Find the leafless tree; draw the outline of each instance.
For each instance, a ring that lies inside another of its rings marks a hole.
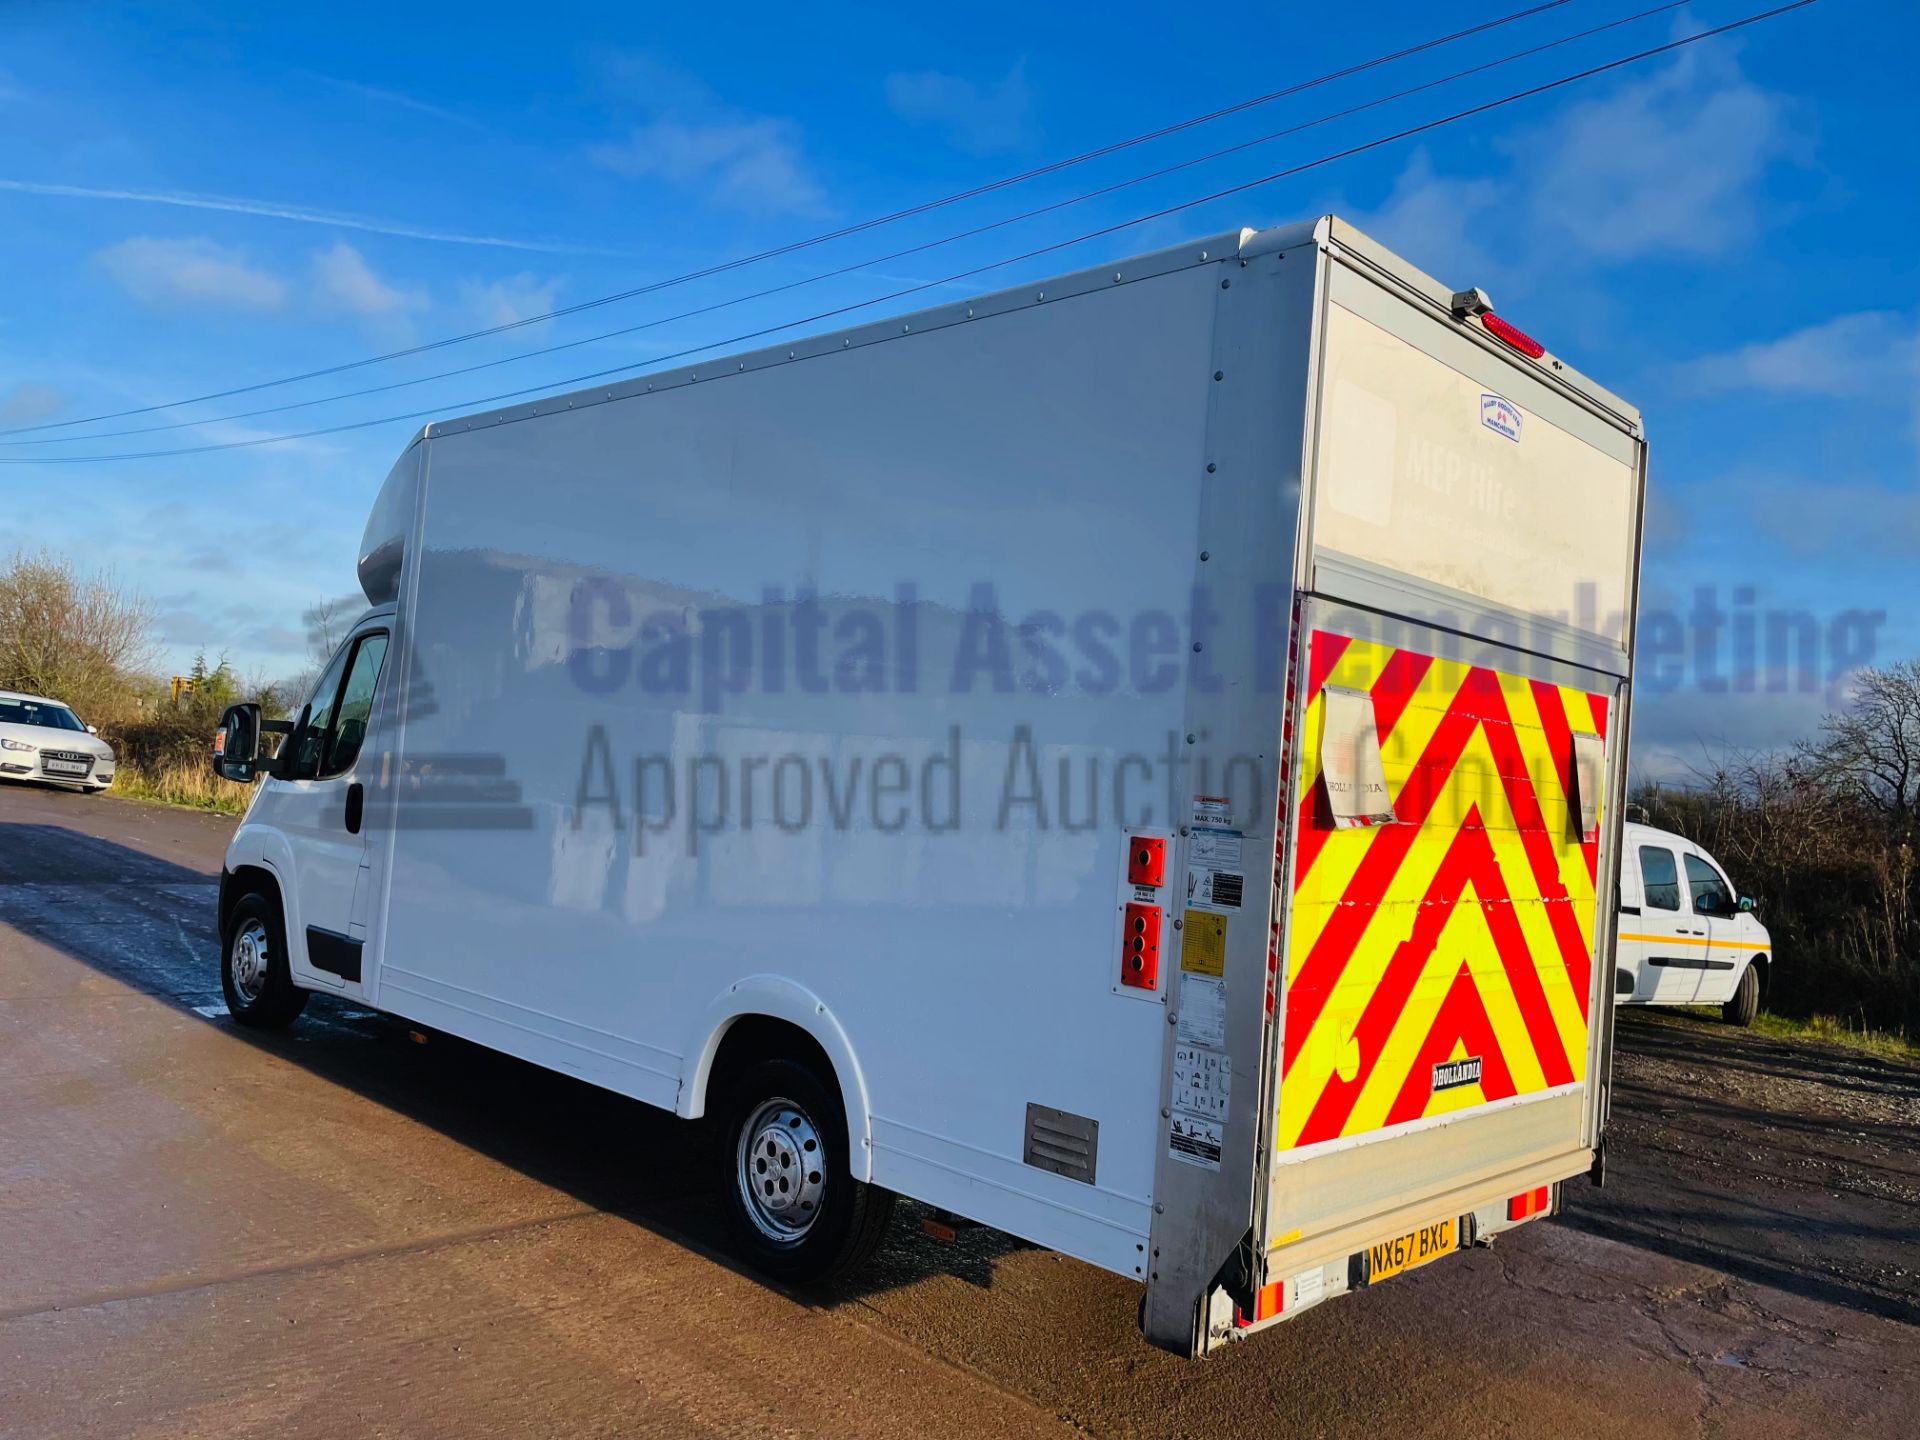
[[[45,694],[85,707],[111,702],[153,658],[153,614],[148,604],[106,572],[83,576],[68,559],[43,551],[16,551],[0,569],[0,686]]]
[[[1920,660],[1904,660],[1883,668],[1866,668],[1856,677],[1853,703],[1847,711],[1828,716],[1822,723],[1822,735],[1803,748],[1803,760],[1886,815],[1903,833],[1920,813]]]
[[[319,601],[303,613],[309,656],[303,668],[278,686],[287,705],[297,706],[315,686],[364,604],[364,600],[357,593]]]

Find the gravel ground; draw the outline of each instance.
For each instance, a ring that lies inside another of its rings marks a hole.
[[[1920,1067],[1813,1041],[1756,1035],[1685,1013],[1629,1010],[1619,1016],[1607,1187],[1597,1190],[1577,1183],[1567,1186],[1568,1220],[1576,1226],[1804,1295],[1915,1323],[1920,1321]]]

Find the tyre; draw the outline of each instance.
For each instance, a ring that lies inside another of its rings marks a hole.
[[[279,906],[274,897],[255,891],[243,895],[230,912],[223,937],[221,983],[228,1009],[237,1023],[258,1028],[281,1028],[291,1023],[304,1009],[308,994],[293,983],[288,964],[285,929]]]
[[[1723,1017],[1726,1022],[1746,1028],[1752,1024],[1758,1012],[1760,993],[1760,979],[1757,965],[1750,962],[1742,974],[1733,997],[1723,1005]]]
[[[719,1142],[726,1205],[741,1253],[755,1267],[779,1279],[798,1284],[817,1283],[855,1271],[872,1257],[885,1235],[894,1199],[892,1193],[856,1180],[850,1171],[847,1127],[837,1086],[802,1061],[773,1057],[750,1065],[729,1089]]]

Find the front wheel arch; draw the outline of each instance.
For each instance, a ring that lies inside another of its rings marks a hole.
[[[305,1008],[309,994],[293,980],[287,948],[287,928],[277,888],[237,887],[221,927],[220,984],[229,1015],[240,1025],[255,1029],[281,1029],[296,1019]]]
[[[232,869],[223,869],[218,894],[217,928],[223,944],[233,908],[244,894],[255,892],[268,896],[279,906],[283,919],[287,911],[277,877],[271,870],[256,865],[242,865]]]

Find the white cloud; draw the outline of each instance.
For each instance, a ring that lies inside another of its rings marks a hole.
[[[1721,354],[1702,357],[1678,367],[1676,380],[1692,393],[1705,394],[1746,391],[1902,402],[1913,399],[1916,373],[1920,371],[1920,337],[1911,318],[1885,310],[1845,314],[1768,341],[1752,343]]]
[[[312,260],[314,299],[323,309],[333,313],[343,312],[362,317],[397,317],[408,311],[422,309],[429,303],[423,292],[401,290],[379,279],[356,248],[338,241],[331,249],[314,253]]]
[[[68,403],[68,396],[53,387],[37,382],[25,381],[18,384],[0,398],[0,423],[9,426],[29,426],[50,418]]]
[[[181,651],[217,648],[229,633],[215,621],[198,612],[184,609],[176,609],[163,612],[156,617],[155,625],[159,646]]]
[[[217,546],[206,546],[194,551],[187,559],[187,567],[193,574],[237,574],[240,568],[231,549]]]
[[[1716,677],[1721,688],[1706,691],[1691,683],[1665,692],[1642,681],[1634,702],[1630,781],[1636,785],[1654,781],[1696,784],[1720,766],[1738,761],[1741,757],[1779,752],[1816,733],[1820,722],[1839,702],[1840,683],[1814,677],[1810,688],[1802,688],[1809,678],[1791,670],[1764,670]]]
[[[888,103],[897,115],[910,123],[935,126],[957,147],[977,155],[1023,148],[1031,141],[1031,96],[1025,73],[1025,62],[1020,60],[999,81],[984,86],[966,78],[941,72],[895,73],[887,77],[885,86]]]
[[[1661,71],[1565,109],[1550,128],[1511,147],[1534,214],[1545,228],[1605,261],[1624,261],[1659,252],[1712,256],[1756,234],[1762,221],[1759,187],[1774,164],[1799,154],[1788,99],[1752,84],[1729,56],[1694,46]]]
[[[1656,470],[1649,478],[1646,491],[1643,524],[1644,545],[1650,549],[1683,548],[1695,535],[1693,518],[1685,505],[1675,498]]]
[[[825,210],[825,196],[803,156],[797,127],[784,120],[766,117],[698,122],[663,116],[631,130],[626,140],[592,147],[594,160],[628,178],[658,178],[683,187],[703,189],[715,202],[743,210],[814,214]]]
[[[603,86],[618,99],[637,103],[650,113],[700,114],[714,112],[719,105],[711,89],[701,80],[664,55],[646,49],[615,49],[599,53],[597,66]]]
[[[1920,490],[1887,486],[1873,481],[1816,479],[1788,476],[1744,484],[1738,493],[1750,524],[1779,543],[1787,552],[1810,558],[1851,557],[1858,580],[1868,577],[1863,565],[1870,556],[1908,560],[1920,547]]]
[[[268,311],[280,308],[288,295],[283,279],[249,263],[244,250],[224,247],[204,238],[172,239],[134,237],[99,252],[95,258],[135,300],[158,307],[205,307]]]
[[[528,271],[490,282],[464,281],[460,287],[461,305],[477,324],[486,327],[510,324],[552,311],[556,307],[558,294],[564,283],[563,278],[551,277],[543,280]]]
[[[1466,179],[1436,175],[1428,152],[1423,147],[1412,156],[1386,200],[1376,210],[1359,212],[1355,221],[1362,230],[1398,252],[1409,255],[1423,269],[1448,284],[1462,287],[1474,285],[1488,286],[1496,265],[1476,236],[1489,232],[1487,216],[1502,203],[1505,185],[1490,177]]]
[[[1905,563],[1920,547],[1920,485],[1878,473],[1867,479],[1837,476],[1817,462],[1803,472],[1745,465],[1683,487],[1668,483],[1657,470],[1649,482],[1646,536],[1649,553],[1643,586],[1652,587],[1661,575],[1697,572],[1704,539],[1738,533],[1744,548],[1737,552],[1750,567],[1766,564],[1752,549],[1752,540],[1770,540],[1784,555],[1808,562],[1829,561],[1862,593],[1905,584]],[[1655,604],[1651,587],[1643,591],[1643,607]]]
[[[311,254],[306,276],[288,279],[251,261],[243,249],[225,247],[205,238],[170,240],[136,237],[102,251],[95,257],[129,294],[146,304],[171,308],[225,308],[266,312],[282,311],[296,298],[303,308],[324,315],[348,315],[364,321],[402,324],[410,313],[428,308],[425,292],[401,288],[381,278],[357,249],[343,241]]]

